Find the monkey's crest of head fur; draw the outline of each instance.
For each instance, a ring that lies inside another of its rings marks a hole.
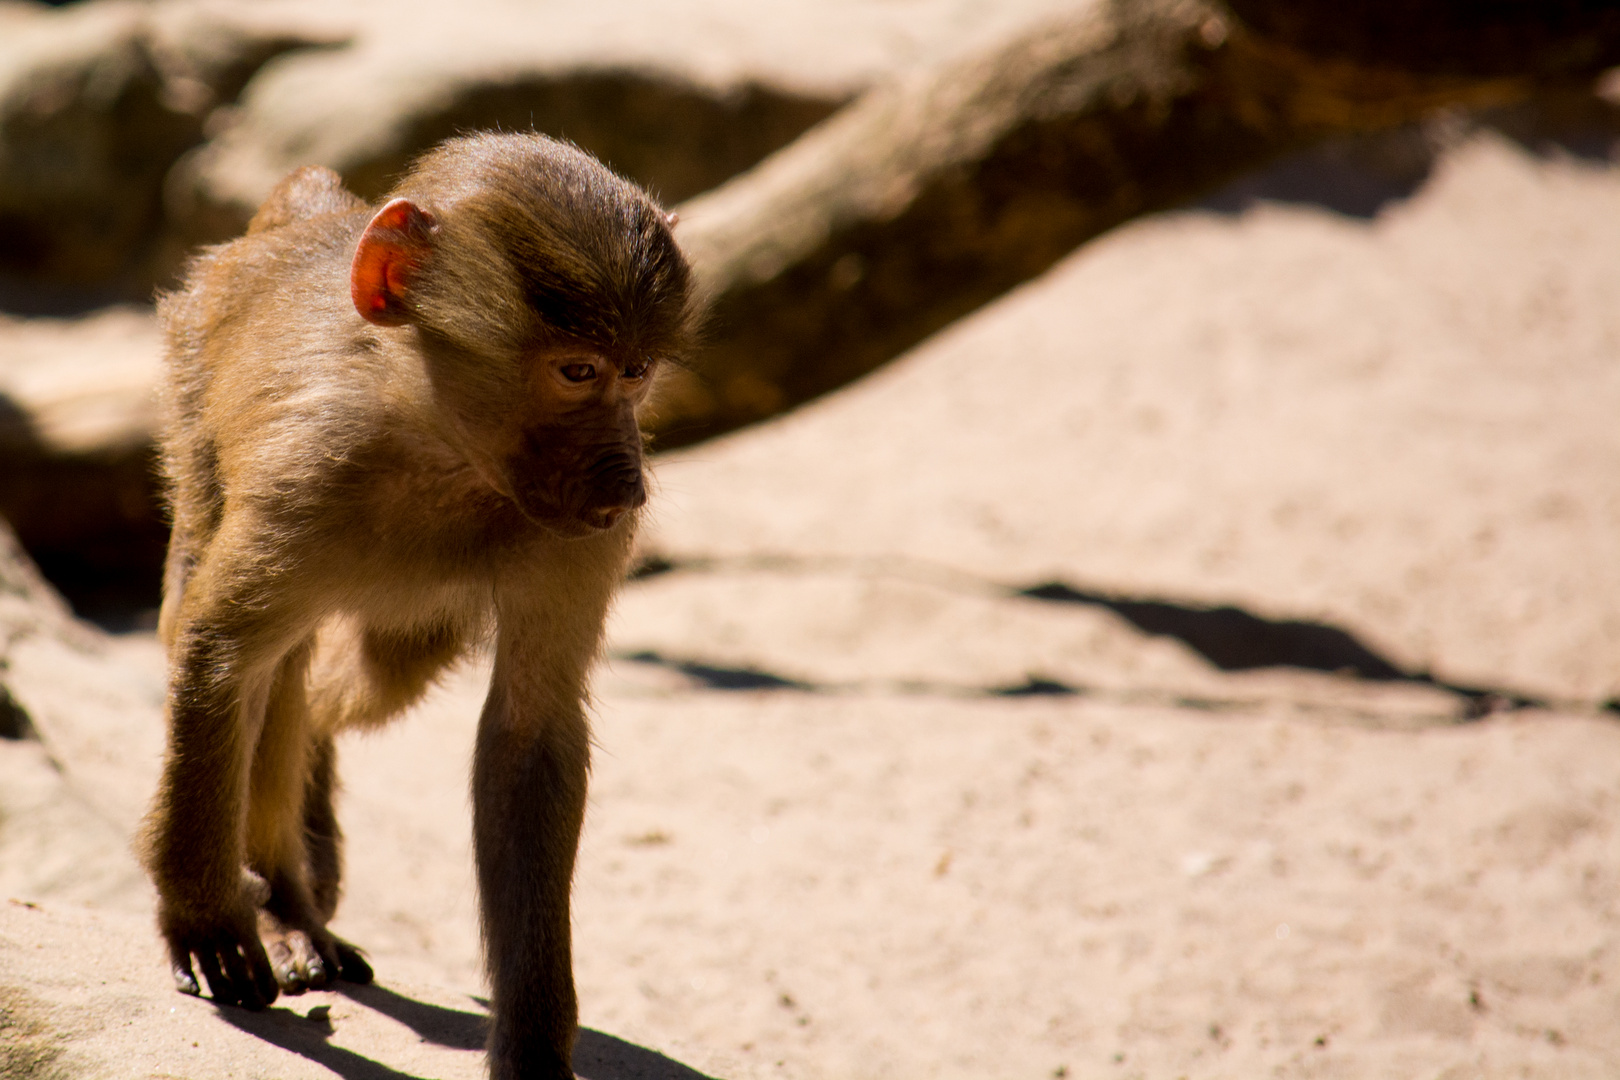
[[[422,156],[392,194],[417,201],[439,221],[434,246],[455,250],[455,259],[428,259],[418,276],[412,308],[417,325],[467,346],[521,350],[567,338],[590,345],[608,356],[636,357],[656,347],[667,360],[689,340],[695,318],[691,270],[674,241],[666,214],[640,189],[572,145],[537,134],[484,133],[451,140]],[[468,312],[465,298],[479,297],[480,311]]]

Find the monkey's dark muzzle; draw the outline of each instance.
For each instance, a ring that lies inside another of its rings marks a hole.
[[[581,521],[599,528],[610,528],[622,514],[639,508],[647,502],[647,492],[639,456],[621,452],[607,455],[597,460],[586,473],[582,487],[584,496],[579,512]]]
[[[624,432],[614,428],[587,433],[596,437],[581,439],[578,429],[558,425],[529,432],[523,450],[505,465],[514,499],[527,516],[560,536],[581,537],[613,526],[620,517],[648,502],[639,437],[632,414]]]

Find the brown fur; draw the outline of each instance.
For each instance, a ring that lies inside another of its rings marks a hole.
[[[169,338],[169,420],[163,443],[174,523],[160,628],[170,659],[169,750],[144,843],[177,985],[195,994],[194,957],[216,1000],[263,1008],[280,993],[371,976],[363,957],[325,929],[338,900],[342,843],[332,806],[337,731],[382,723],[416,701],[444,667],[493,630],[494,676],[477,735],[473,782],[475,843],[493,1011],[490,1066],[495,1077],[567,1077],[576,1018],[569,940],[569,893],[588,773],[587,673],[600,648],[606,608],[625,570],[644,485],[636,411],[653,380],[644,363],[675,360],[690,339],[690,276],[662,212],[642,193],[573,148],[533,135],[486,135],[454,140],[424,157],[379,211],[363,204],[327,169],[298,170],[270,196],[243,238],[204,254],[160,309]]]

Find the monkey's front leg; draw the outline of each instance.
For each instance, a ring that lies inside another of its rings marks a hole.
[[[570,1065],[577,1021],[570,938],[570,890],[585,803],[590,741],[581,698],[583,670],[557,670],[557,658],[544,656],[502,624],[490,695],[481,718],[474,763],[474,831],[487,966],[491,977],[494,1015],[489,1042],[490,1070],[493,1080],[566,1080],[573,1077]],[[584,659],[566,668],[583,669]]]
[[[268,688],[268,680],[242,680],[239,659],[220,637],[195,624],[180,629],[174,642],[169,703],[169,738],[163,777],[148,825],[146,858],[159,894],[158,925],[169,946],[172,976],[181,992],[199,994],[193,956],[215,1000],[261,1010],[278,996],[277,980],[258,934],[258,908],[269,897],[266,884],[244,868],[244,828],[248,771]]]

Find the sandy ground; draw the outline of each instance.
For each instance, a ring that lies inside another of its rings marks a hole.
[[[871,378],[789,417],[665,461],[647,551],[661,569],[625,589],[598,687],[595,782],[576,889],[576,956],[587,1037],[584,1076],[691,1076],[644,1046],[713,1077],[1232,1077],[1594,1078],[1620,1075],[1620,720],[1600,705],[1620,693],[1620,303],[1620,169],[1527,154],[1486,135],[1457,147],[1418,194],[1367,221],[1297,205],[1163,215],[1121,229]],[[169,993],[149,925],[150,898],[125,846],[156,767],[161,662],[149,638],[72,646],[42,636],[14,644],[7,680],[46,741],[0,743],[0,892],[40,906],[0,905],[0,982],[12,1022],[0,1039],[74,1076],[476,1076],[479,973],[464,780],[484,669],[471,662],[402,725],[344,746],[351,883],[336,928],[371,949],[383,990],[287,1000],[258,1020]],[[1255,647],[1221,669],[1204,634],[1232,606]]]

